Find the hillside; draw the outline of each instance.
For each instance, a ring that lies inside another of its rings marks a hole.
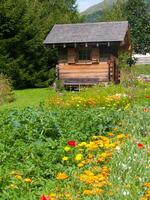
[[[85,16],[85,21],[88,22],[95,22],[99,16],[101,16],[104,9],[104,8],[109,7],[111,7],[116,0],[105,0],[97,4],[95,4],[95,5],[88,8],[88,9],[81,13],[82,16]],[[145,2],[149,4],[148,9],[149,13],[150,11],[150,0],[145,0]]]
[[[89,7],[89,8],[80,14],[84,15],[90,15],[95,13],[99,11],[101,11],[107,6],[112,6],[115,0],[106,0],[104,1],[99,3],[94,5],[94,6]]]

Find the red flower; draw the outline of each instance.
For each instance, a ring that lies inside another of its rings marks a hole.
[[[150,99],[150,96],[146,96],[147,99]]]
[[[68,141],[68,143],[66,143],[70,146],[75,147],[77,145],[76,141],[71,140],[73,141]]]
[[[138,143],[137,146],[140,150],[141,149],[145,147],[144,146],[142,143]]]
[[[50,200],[50,197],[48,196],[42,195],[40,198],[40,200]]]

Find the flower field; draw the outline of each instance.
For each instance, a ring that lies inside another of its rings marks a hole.
[[[111,85],[106,88],[102,86],[86,89],[80,92],[65,92],[54,94],[41,105],[36,107],[28,107],[21,109],[1,110],[0,121],[1,130],[0,139],[0,199],[5,200],[13,200],[17,199],[24,200],[121,200],[146,200],[150,199],[150,96],[150,88],[149,84],[137,83],[127,87],[122,85],[116,86]]]

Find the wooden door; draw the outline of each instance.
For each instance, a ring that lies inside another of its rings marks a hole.
[[[74,48],[68,48],[68,64],[74,64],[76,61],[76,49]]]
[[[92,63],[99,63],[99,48],[93,47],[92,50]]]

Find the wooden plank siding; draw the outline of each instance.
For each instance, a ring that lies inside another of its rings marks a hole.
[[[109,67],[107,62],[101,62],[103,63],[88,65],[90,64],[81,64],[83,65],[74,64],[68,65],[70,64],[59,64],[59,78],[60,80],[73,79],[95,79],[99,81],[100,82],[108,82],[109,80]]]

